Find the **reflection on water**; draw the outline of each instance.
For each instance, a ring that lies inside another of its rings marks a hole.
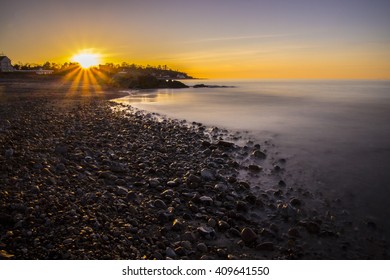
[[[247,80],[203,81],[195,80],[185,82],[190,85],[199,83],[235,86],[235,88],[193,88],[174,90],[142,91],[133,96],[125,97],[126,101],[141,109],[157,112],[168,116],[236,130],[250,130],[260,142],[266,137],[272,137],[281,153],[289,157],[289,170],[296,172],[310,173],[313,181],[308,177],[304,179],[306,184],[319,188],[331,195],[346,197],[355,197],[354,202],[359,206],[365,205],[364,211],[385,218],[390,214],[387,205],[387,197],[390,193],[390,176],[388,160],[390,156],[390,81],[307,81],[301,80],[287,81]]]

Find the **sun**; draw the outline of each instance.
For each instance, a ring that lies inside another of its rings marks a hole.
[[[79,63],[80,65],[83,69],[87,69],[91,67],[99,65],[100,61],[100,54],[87,52],[80,52],[72,57],[72,61]]]

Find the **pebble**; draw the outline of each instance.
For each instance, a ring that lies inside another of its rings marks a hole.
[[[243,228],[240,234],[243,241],[247,244],[249,244],[253,242],[257,239],[257,234],[250,228],[247,227]]]
[[[357,249],[356,242],[342,235],[346,233],[333,224],[335,220],[326,219],[322,227],[320,208],[312,221],[298,221],[306,211],[303,199],[293,197],[295,190],[285,189],[281,179],[286,166],[272,154],[271,162],[264,162],[264,169],[255,163],[267,157],[258,144],[242,148],[226,140],[227,133],[219,129],[211,132],[211,140],[202,132],[209,131],[203,126],[187,127],[174,120],[153,121],[156,116],[145,117],[141,112],[124,106],[130,112],[122,113],[112,111],[107,101],[87,100],[76,95],[63,103],[47,97],[33,101],[31,97],[2,107],[0,119],[6,115],[12,122],[12,129],[0,135],[0,177],[0,249],[18,259],[68,258],[73,259],[153,259],[202,258],[253,259],[265,257],[261,251],[274,251],[274,258],[310,258],[332,246],[336,248],[340,240],[348,240]],[[343,237],[332,241],[330,246],[321,239],[329,237],[331,232],[336,232]],[[300,245],[315,248],[303,256],[298,254]],[[274,181],[280,190],[266,193],[263,189],[272,187]],[[303,235],[306,231],[314,235],[305,234],[305,240],[299,240],[297,232]],[[273,172],[273,163],[281,167],[281,172]],[[276,251],[286,244],[294,244],[285,250]],[[310,197],[315,203],[319,196],[314,193]],[[320,243],[326,248],[315,251]],[[343,252],[351,258],[351,250]]]
[[[156,208],[163,209],[167,209],[167,205],[166,204],[163,200],[159,199],[157,199],[154,201],[154,205]]]
[[[212,205],[213,203],[213,199],[211,197],[207,196],[201,196],[199,199],[202,204],[208,205]]]
[[[259,159],[264,159],[266,158],[266,154],[260,151],[260,150],[256,150],[252,152],[251,155],[251,156],[256,158]]]
[[[292,198],[290,201],[290,204],[295,207],[298,207],[302,205],[302,204],[301,200],[300,200],[296,198]]]
[[[257,173],[262,171],[263,168],[261,166],[257,165],[249,165],[248,167],[249,171]]]
[[[320,232],[320,227],[317,223],[309,221],[310,222],[304,222],[299,224],[303,225],[310,234],[319,234]]]
[[[265,243],[261,243],[256,246],[256,249],[260,251],[272,251],[276,248],[274,248],[274,244],[271,242],[263,242]]]
[[[230,225],[226,222],[222,220],[219,220],[218,223],[218,227],[221,231],[225,231],[229,229],[230,227]]]
[[[173,222],[172,226],[172,230],[177,231],[182,231],[185,227],[185,225],[183,221],[179,219],[175,219]]]
[[[196,249],[202,253],[207,253],[208,249],[207,245],[204,243],[198,243],[196,248],[198,248]]]
[[[292,237],[295,237],[296,238],[301,236],[298,229],[296,228],[290,228],[288,231],[288,235]]]
[[[154,178],[155,179],[150,179],[149,182],[149,186],[153,188],[155,188],[159,186],[160,185],[160,181],[158,179]]]
[[[211,227],[205,226],[201,226],[197,228],[197,229],[201,236],[205,237],[207,239],[214,239],[216,236],[215,230]]]
[[[201,170],[201,178],[206,181],[211,181],[215,180],[215,177],[212,171],[209,169],[204,168],[204,169]]]
[[[5,151],[5,157],[8,158],[12,157],[14,154],[14,150],[11,148],[7,149]]]
[[[167,247],[165,251],[166,256],[170,258],[175,259],[177,256],[176,252],[170,247]]]

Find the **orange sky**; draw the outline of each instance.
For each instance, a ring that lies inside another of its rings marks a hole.
[[[16,0],[3,4],[0,10],[0,50],[10,57],[14,63],[21,62],[26,63],[65,62],[82,49],[88,49],[101,54],[103,62],[125,62],[155,65],[166,64],[172,68],[183,70],[196,77],[221,78],[353,78],[390,79],[390,1],[380,0],[343,0],[315,1],[303,0],[291,1],[283,0],[267,1],[263,0],[253,1],[215,0],[211,1],[147,0],[125,1],[121,0],[105,1],[98,0],[74,1],[39,0],[33,1]]]

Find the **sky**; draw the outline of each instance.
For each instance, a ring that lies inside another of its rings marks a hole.
[[[198,0],[194,1],[180,0],[60,0],[3,0],[0,6],[0,50],[15,63],[43,63],[47,61],[62,63],[70,60],[73,55],[84,49],[102,54],[102,62],[127,62],[145,65],[164,65],[184,71],[196,77],[215,78],[281,78],[390,79],[390,0]]]

